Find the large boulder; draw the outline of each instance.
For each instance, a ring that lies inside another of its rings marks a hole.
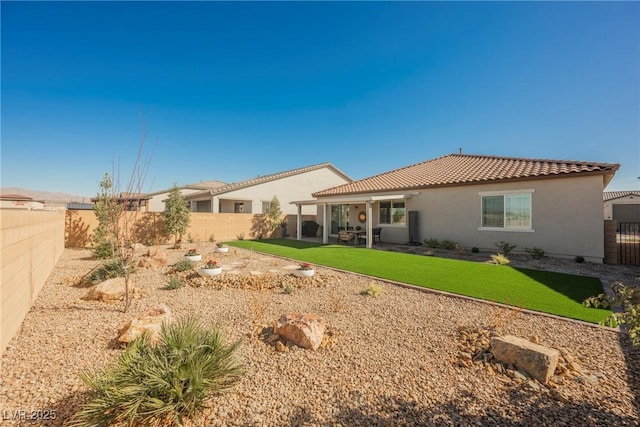
[[[148,250],[146,256],[139,259],[138,263],[138,267],[143,268],[159,268],[163,267],[167,265],[167,254],[154,248]]]
[[[278,319],[274,328],[274,333],[277,334],[288,341],[302,348],[317,350],[321,345],[326,327],[324,319],[316,314],[291,312],[283,315]]]
[[[81,299],[89,301],[94,300],[106,302],[117,301],[124,299],[125,293],[125,281],[124,277],[119,277],[115,278],[109,279],[91,288]],[[134,285],[130,283],[129,292],[132,297],[136,292]]]
[[[143,315],[126,322],[119,329],[119,335],[118,342],[127,344],[140,336],[147,330],[150,334],[150,342],[156,342],[159,340],[162,324],[173,320],[169,308],[163,303],[158,306],[150,309]]]
[[[513,336],[504,336],[491,338],[491,351],[497,361],[514,366],[544,384],[546,384],[553,375],[557,365],[560,354],[558,350],[537,344],[525,339]]]

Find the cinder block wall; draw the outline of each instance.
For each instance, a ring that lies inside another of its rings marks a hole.
[[[256,238],[255,231],[260,215],[240,213],[204,213],[190,212],[190,225],[183,237],[183,242],[187,242],[190,236],[194,242],[208,241],[211,236],[218,241],[236,240],[241,234],[247,239]],[[91,237],[95,228],[98,224],[93,211],[67,211],[65,240],[66,247],[91,247]],[[287,234],[291,237],[295,237],[296,225],[296,215],[287,215]],[[136,221],[145,222],[152,216],[157,219],[158,213],[139,213]],[[315,215],[303,215],[301,220],[316,220]],[[280,237],[279,229],[275,232],[275,237]],[[163,243],[173,242],[172,237]],[[130,225],[135,228],[135,224]]]
[[[604,262],[608,264],[618,264],[618,256],[617,233],[617,220],[604,220]]]
[[[0,209],[0,216],[0,305],[1,309],[0,318],[0,355],[4,352],[7,345],[20,328],[22,322],[61,255],[64,249],[65,216],[63,211],[33,211]]]

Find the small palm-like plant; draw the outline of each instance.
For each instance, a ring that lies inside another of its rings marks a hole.
[[[185,318],[168,325],[163,325],[158,344],[153,344],[147,333],[133,341],[113,365],[103,370],[82,373],[82,379],[92,392],[93,398],[72,419],[71,426],[102,426],[120,422],[130,425],[144,425],[163,422],[183,424],[183,418],[193,418],[204,406],[204,402],[211,394],[227,390],[238,380],[244,369],[237,354],[240,341],[226,345],[219,327],[205,328],[194,318]]]

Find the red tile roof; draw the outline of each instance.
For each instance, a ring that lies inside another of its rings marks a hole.
[[[460,154],[452,154],[408,166],[332,188],[313,193],[313,197],[320,197],[367,193],[410,190],[433,187],[471,184],[513,180],[520,180],[546,177],[573,176],[577,174],[598,174],[609,175],[608,180],[612,179],[620,164],[595,163],[591,162],[539,159],[532,159]]]

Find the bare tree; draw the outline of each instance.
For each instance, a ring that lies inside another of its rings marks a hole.
[[[120,207],[107,216],[109,234],[114,243],[114,258],[119,264],[124,276],[125,286],[124,312],[128,311],[130,304],[130,275],[134,268],[134,260],[136,245],[133,232],[134,225],[140,216],[144,198],[142,190],[151,160],[150,154],[143,158],[143,153],[147,132],[147,117],[139,110],[139,116],[141,128],[137,153],[129,176],[125,186],[121,187],[119,164],[114,163],[114,178],[110,187],[110,196],[112,201],[116,201]],[[109,176],[105,173],[105,179]]]

